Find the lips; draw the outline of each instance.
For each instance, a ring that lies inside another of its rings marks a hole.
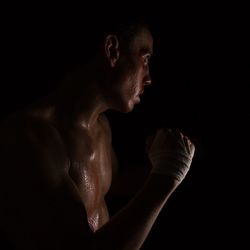
[[[139,95],[142,95],[144,93],[144,89],[142,89],[139,93]]]

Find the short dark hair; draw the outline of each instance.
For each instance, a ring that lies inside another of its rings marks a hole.
[[[53,51],[51,53],[59,59],[58,62],[62,64],[63,71],[68,70],[78,64],[83,64],[89,61],[95,54],[98,49],[100,44],[107,35],[114,34],[125,44],[129,44],[135,34],[143,28],[150,28],[149,24],[146,20],[146,18],[138,15],[133,16],[129,15],[113,15],[109,17],[98,18],[98,20],[92,20],[85,17],[76,17],[65,24],[61,23],[60,27],[57,31],[58,33],[53,34],[53,38],[50,45]]]
[[[95,13],[95,16],[84,13],[74,15],[65,13],[60,15],[55,13],[49,17],[47,15],[28,18],[27,22],[20,18],[16,24],[15,31],[21,39],[13,39],[16,43],[16,52],[14,52],[14,60],[18,68],[22,67],[23,75],[28,74],[38,82],[42,82],[50,80],[50,82],[56,81],[62,77],[64,73],[72,70],[80,64],[86,63],[97,51],[100,41],[107,35],[111,33],[115,34],[125,41],[129,41],[136,32],[143,27],[149,28],[149,23],[146,16],[128,12],[115,14],[106,12],[101,15]],[[23,57],[26,61],[24,64]]]

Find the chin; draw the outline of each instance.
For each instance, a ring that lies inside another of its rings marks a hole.
[[[113,102],[113,109],[115,109],[115,110],[123,113],[127,113],[131,112],[134,108],[134,106],[140,102],[140,101],[139,97],[136,97],[128,99],[126,98],[118,100],[120,101],[116,100],[116,102]]]
[[[120,112],[125,113],[129,113],[130,112],[134,109],[134,105],[126,105],[125,107],[125,105],[119,109]]]
[[[119,105],[119,107],[116,107],[115,110],[123,113],[127,113],[131,112],[134,108],[135,103],[134,102],[130,100],[129,102],[124,102]]]
[[[134,101],[136,100],[131,100],[127,103],[126,108],[125,110],[124,108],[124,113],[128,113],[132,111],[134,109],[135,105],[139,104],[140,101],[138,100]]]

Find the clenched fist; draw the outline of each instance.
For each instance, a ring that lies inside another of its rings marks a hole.
[[[180,182],[184,179],[190,167],[195,150],[195,146],[189,139],[180,132],[176,130],[175,131],[165,128],[163,128],[158,130],[154,137],[149,138],[147,141],[147,152],[152,165],[152,173],[157,173],[174,177],[176,179]]]

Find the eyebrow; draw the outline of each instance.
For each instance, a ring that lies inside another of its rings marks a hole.
[[[153,55],[153,51],[151,49],[147,48],[142,48],[140,52],[141,52],[142,56],[144,54],[150,54],[151,57]]]

